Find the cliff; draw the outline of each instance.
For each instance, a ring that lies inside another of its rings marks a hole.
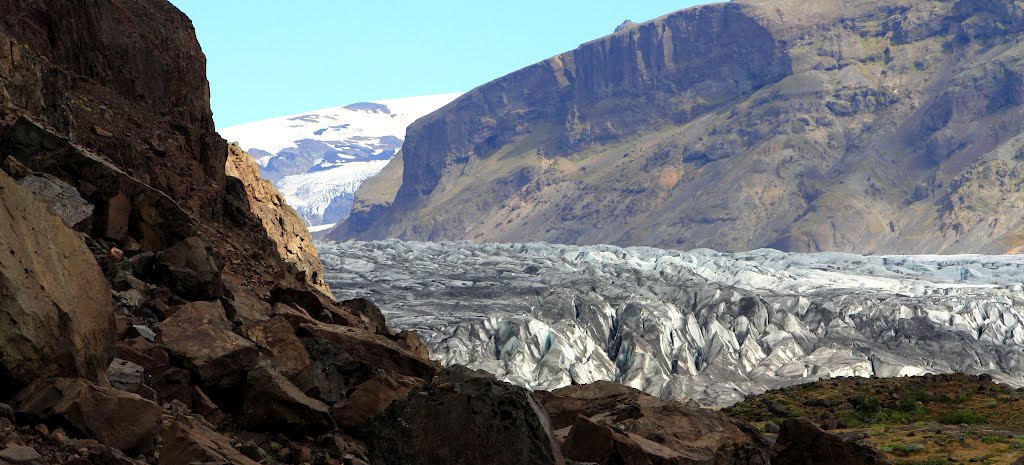
[[[769,246],[791,251],[829,250],[880,253],[1007,252],[1019,248],[1024,217],[1020,209],[1021,140],[1021,10],[1013,2],[903,0],[810,2],[747,0],[692,8],[625,29],[482,86],[413,125],[403,148],[405,169],[392,206],[365,207],[331,233],[330,238],[497,241],[635,245],[737,251]]]

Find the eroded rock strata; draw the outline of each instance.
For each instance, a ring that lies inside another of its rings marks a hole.
[[[335,240],[458,240],[632,245],[741,251],[768,247],[797,252],[840,251],[860,253],[1003,253],[1021,249],[1024,217],[1021,210],[1022,154],[1022,9],[1014,2],[1003,0],[900,0],[854,1],[742,0],[700,6],[634,25],[481,86],[411,126],[403,150],[404,173],[389,195],[374,194],[328,237]]]

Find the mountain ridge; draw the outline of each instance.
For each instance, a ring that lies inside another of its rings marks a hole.
[[[848,251],[866,253],[978,252],[997,253],[1018,250],[1024,218],[1016,207],[1022,175],[1016,155],[1022,143],[1017,79],[1021,51],[1013,39],[1021,32],[1021,12],[1008,2],[893,0],[881,2],[834,1],[817,3],[749,1],[707,5],[683,10],[597,40],[474,89],[444,109],[412,125],[404,149],[405,170],[392,205],[358,213],[336,229],[328,238],[504,241],[634,245],[738,251],[768,246],[791,251]]]

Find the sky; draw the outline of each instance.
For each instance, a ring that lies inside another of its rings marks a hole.
[[[640,23],[703,2],[692,0],[521,0],[513,2],[466,0],[170,0],[191,18],[207,59],[215,122],[219,128],[302,112],[365,101],[467,91],[496,78],[608,34],[626,19]]]

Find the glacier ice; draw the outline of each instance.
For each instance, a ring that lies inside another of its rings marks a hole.
[[[865,256],[838,253],[792,254],[767,249],[728,254],[708,250],[678,251],[643,248],[533,244],[426,243],[390,241],[319,243],[328,281],[338,298],[368,297],[379,304],[393,327],[418,330],[437,360],[487,370],[502,379],[534,389],[550,389],[576,383],[611,379],[665,398],[692,399],[706,405],[729,405],[752,393],[826,377],[853,376],[903,376],[943,372],[988,373],[1001,382],[1024,387],[1024,256]]]

